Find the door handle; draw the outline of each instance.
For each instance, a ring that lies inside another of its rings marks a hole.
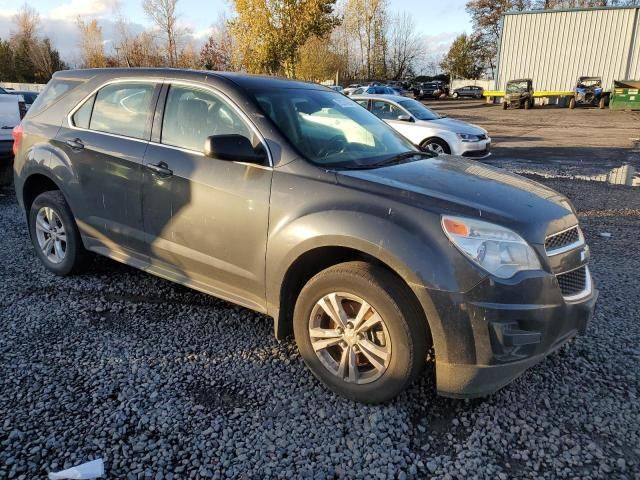
[[[169,169],[167,164],[165,162],[161,162],[158,164],[146,164],[146,167],[149,168],[152,172],[160,177],[168,177],[173,175],[173,170]]]
[[[80,150],[84,149],[84,144],[81,139],[77,138],[70,140],[66,140],[65,143],[74,150]]]

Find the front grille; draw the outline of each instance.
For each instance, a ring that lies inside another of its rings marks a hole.
[[[559,233],[548,236],[545,241],[545,250],[549,252],[574,244],[580,240],[580,236],[579,225],[572,228]]]
[[[566,297],[575,295],[585,290],[587,286],[587,267],[584,266],[566,273],[558,274],[556,277],[562,294]]]

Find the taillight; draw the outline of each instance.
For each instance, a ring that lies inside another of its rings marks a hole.
[[[14,156],[16,156],[22,140],[24,132],[22,123],[21,123],[14,127],[12,131],[13,143],[13,152]]]

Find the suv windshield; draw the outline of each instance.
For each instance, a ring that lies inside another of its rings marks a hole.
[[[409,99],[398,102],[398,104],[408,111],[412,115],[419,120],[436,120],[442,118],[441,116],[427,108],[421,103],[413,99]]]
[[[254,97],[263,112],[273,121],[280,131],[302,155],[315,164],[326,167],[365,168],[384,163],[406,152],[420,152],[411,143],[367,110],[353,101],[338,93],[329,91],[304,89],[274,89],[253,92]]]
[[[507,93],[520,93],[528,91],[528,86],[527,82],[516,82],[512,83],[508,83],[506,89]]]

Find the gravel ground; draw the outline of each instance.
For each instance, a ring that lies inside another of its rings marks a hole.
[[[509,386],[489,398],[471,401],[438,398],[434,393],[432,365],[417,385],[386,406],[365,406],[340,399],[323,388],[304,367],[292,341],[278,342],[273,338],[271,322],[263,316],[98,257],[90,273],[61,280],[46,272],[33,255],[21,214],[10,191],[0,195],[0,223],[2,227],[0,317],[0,478],[45,479],[46,473],[102,456],[109,479],[150,478],[502,478],[640,478],[640,320],[638,312],[640,257],[637,234],[640,230],[640,190],[589,182],[542,179],[546,183],[570,196],[577,205],[593,254],[592,271],[602,296],[588,335],[571,342]]]

